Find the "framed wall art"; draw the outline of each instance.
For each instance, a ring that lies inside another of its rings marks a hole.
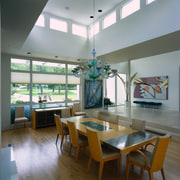
[[[152,99],[165,100],[169,99],[168,98],[168,76],[156,76],[154,77],[150,77],[138,78],[134,79],[134,83],[135,87],[134,92],[134,98]]]

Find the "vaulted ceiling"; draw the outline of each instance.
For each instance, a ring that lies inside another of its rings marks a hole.
[[[88,17],[93,14],[93,1],[87,0],[39,0],[19,0],[15,1],[11,0],[2,0],[1,6],[2,20],[1,22],[2,26],[1,30],[2,36],[2,52],[17,55],[28,55],[22,49],[23,44],[31,31],[36,21],[41,13],[45,12],[53,15],[67,18],[85,25],[89,25],[92,20]],[[154,55],[167,52],[175,51],[180,49],[180,30],[166,35],[129,47],[113,52],[106,54],[102,56],[106,61],[111,60],[111,63],[117,63],[121,59],[126,60],[140,58]],[[124,0],[115,0],[111,1],[107,0],[95,0],[95,17],[97,18],[107,13],[117,5]],[[48,58],[47,54],[36,54],[37,58],[38,57]],[[102,9],[102,13],[98,13],[98,9]],[[71,61],[75,61],[78,59],[71,59]]]

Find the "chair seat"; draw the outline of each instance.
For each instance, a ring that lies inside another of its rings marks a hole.
[[[26,122],[28,122],[28,118],[24,117],[18,117],[20,118],[15,118],[15,123]]]
[[[63,129],[62,129],[64,134],[69,134],[69,130],[68,127],[63,127]]]
[[[115,151],[111,151],[113,150],[106,148],[108,147],[103,147],[102,145],[102,159],[106,159],[110,157],[113,158],[111,157],[115,156],[113,157],[120,156],[120,153]]]
[[[142,165],[145,166],[146,164],[146,162],[144,158],[143,159],[143,155],[142,157],[138,152],[133,151],[130,156],[130,160],[137,163]],[[151,164],[150,165],[153,154],[150,152],[143,149],[140,150],[143,152],[147,159],[148,163],[148,168],[150,168]]]
[[[86,116],[86,113],[84,112],[74,112],[74,115],[77,116],[84,116],[82,115]]]
[[[88,138],[86,136],[80,135],[78,137],[79,144],[86,144],[87,143],[88,145]]]

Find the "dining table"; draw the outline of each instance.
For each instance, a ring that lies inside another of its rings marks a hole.
[[[67,121],[71,121],[75,122],[76,130],[77,128],[78,133],[82,135],[87,136],[87,133],[86,128],[89,127],[98,131],[99,138],[101,142],[103,145],[113,149],[120,152],[120,154],[123,154],[128,152],[134,150],[138,149],[146,144],[154,142],[157,138],[157,136],[146,132],[142,132],[131,128],[132,127],[127,127],[116,124],[111,123],[107,121],[105,121],[91,117],[85,116],[72,116],[74,117],[62,118],[61,117],[61,121],[63,125],[67,126]]]

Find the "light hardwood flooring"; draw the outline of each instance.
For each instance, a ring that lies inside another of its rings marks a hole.
[[[55,145],[56,135],[56,127],[48,127],[35,130],[28,128],[20,128],[16,130],[10,130],[2,132],[2,138],[1,142],[3,147],[7,147],[8,144],[12,144],[16,161],[17,168],[20,180],[96,180],[98,177],[99,167],[99,163],[92,161],[91,171],[87,174],[87,169],[89,156],[89,152],[88,147],[80,149],[78,161],[75,161],[74,157],[75,155],[75,149],[74,147],[71,156],[68,152],[70,146],[69,137],[65,138],[64,141],[62,150],[60,150],[60,139],[58,142],[58,146]],[[180,143],[171,140],[169,145],[164,164],[165,175],[167,180],[179,180],[180,174]],[[119,175],[117,165],[117,161],[106,162],[103,171],[102,180],[116,180],[120,179],[125,180],[126,167],[126,163],[125,161],[126,155],[123,155],[122,160],[122,175]],[[130,170],[129,180],[148,180],[148,174],[145,170],[141,176],[139,168],[135,167],[134,171]],[[154,173],[154,180],[161,180],[162,178],[160,171],[159,172]]]

